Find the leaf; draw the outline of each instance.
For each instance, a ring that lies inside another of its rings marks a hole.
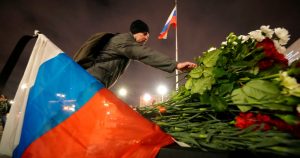
[[[191,92],[192,94],[195,93],[199,93],[201,96],[206,90],[210,90],[212,86],[212,85],[215,81],[214,78],[211,77],[208,77],[204,78],[196,79],[196,80],[191,88]]]
[[[200,78],[202,75],[203,71],[202,67],[199,66],[194,69],[192,70],[191,71],[189,74],[190,77],[193,78]]]
[[[214,77],[214,75],[215,75],[213,71],[215,69],[210,67],[205,67],[203,71],[203,76],[206,77],[212,77],[210,76]]]
[[[216,67],[213,69],[213,73],[215,78],[219,78],[224,76],[228,73],[222,68]]]
[[[238,105],[239,104],[244,104],[250,102],[248,101],[253,102],[251,101],[255,102],[255,100],[251,100],[251,98],[250,98],[246,95],[245,95],[241,89],[242,88],[236,89],[232,92],[232,96],[231,98],[233,102],[233,103],[237,104],[237,107],[241,110],[239,111],[246,112],[252,109],[252,106],[248,106]]]
[[[242,58],[240,59],[243,59],[252,54],[250,53],[248,48],[247,45],[243,45],[241,49],[241,52],[239,56]]]
[[[262,80],[252,80],[242,87],[242,91],[249,97],[254,98],[260,101],[262,100],[266,100],[270,99],[275,98],[280,94],[280,90],[279,89],[276,85],[271,82]]]
[[[201,65],[202,62],[203,64],[203,57],[200,56],[195,58],[195,62],[199,65]]]
[[[296,105],[300,103],[300,98],[299,97],[291,96],[281,96],[280,99],[281,101],[282,99],[282,103],[288,105]]]
[[[252,109],[252,107],[251,106],[247,106],[239,105],[237,106],[241,112],[246,112]]]
[[[232,100],[234,104],[239,104],[252,103],[256,103],[256,100],[252,98],[250,98],[243,92],[241,88],[240,88],[233,90],[233,91],[231,95],[232,96],[231,99]]]
[[[221,97],[219,96],[211,95],[210,97],[210,101],[213,108],[218,112],[222,112],[226,110],[228,105],[225,100]]]
[[[210,104],[210,101],[208,93],[204,93],[204,94],[200,96],[200,99],[201,103],[206,104]]]
[[[221,52],[221,50],[217,49],[206,53],[204,57],[203,58],[203,64],[207,67],[211,67],[215,66],[216,63],[219,57],[219,55]]]
[[[188,90],[192,88],[193,84],[193,78],[189,78],[186,82],[185,84],[185,88],[188,89]]]
[[[236,89],[232,92],[232,96],[231,98],[233,102],[234,103],[240,106],[240,105],[247,104],[254,104],[250,106],[254,106],[259,108],[262,109],[278,110],[285,111],[292,111],[292,108],[293,107],[275,103],[280,99],[280,91],[278,87],[273,83],[268,81],[262,80],[252,80],[243,86],[242,88]],[[246,110],[248,109],[242,106],[238,108],[242,111]]]
[[[228,58],[226,56],[222,55],[223,54],[225,53],[222,53],[221,55],[220,53],[218,60],[216,64],[216,66],[221,67],[227,66],[226,65],[228,61]]]
[[[233,62],[231,66],[230,64],[230,67],[235,68],[240,68],[251,67],[254,65],[246,61],[235,61],[234,64]]]
[[[283,120],[289,124],[294,125],[296,125],[300,123],[300,118],[297,117],[297,116],[289,114],[284,115],[282,114],[275,114],[275,115]]]
[[[284,104],[268,103],[264,103],[266,104],[263,104],[259,106],[256,106],[262,109],[277,110],[284,111],[288,111],[292,112],[293,111],[293,107],[291,106],[287,106]]]
[[[235,105],[236,103],[238,107],[242,112],[245,112],[251,109],[253,106],[262,109],[276,110],[287,111],[291,111],[293,110],[291,106],[281,105],[283,104],[269,103],[275,100],[271,99],[267,99],[263,101],[260,101],[253,97],[246,95],[242,89],[243,88],[239,88],[234,90],[231,95],[231,99]],[[245,106],[242,105],[245,104],[249,104],[248,108]],[[251,105],[252,104],[254,105]]]
[[[225,83],[220,85],[217,90],[218,90],[219,95],[222,96],[226,94],[232,93],[231,92],[233,89],[234,83],[233,82],[231,83]]]

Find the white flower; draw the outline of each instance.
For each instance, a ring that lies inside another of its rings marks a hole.
[[[277,50],[278,52],[278,50],[281,46],[278,41],[279,40],[273,40],[274,46],[275,46]]]
[[[231,43],[234,45],[236,45],[239,44],[235,41]]]
[[[248,33],[250,36],[250,38],[252,38],[259,42],[260,42],[265,38],[262,34],[262,31],[260,30],[254,30],[256,31],[252,31]]]
[[[289,76],[287,72],[280,72],[281,85],[282,85],[286,88],[290,89],[294,89],[299,87],[299,84],[298,84],[296,79],[292,77]]]
[[[262,25],[260,28],[263,33],[264,33],[266,37],[271,38],[272,38],[274,31],[268,27],[270,27],[271,26],[267,25],[268,26]]]
[[[223,45],[227,45],[227,41],[224,41],[220,44]]]
[[[289,35],[287,30],[283,28],[275,28],[274,30],[276,35],[279,39],[279,44],[284,45],[286,45],[290,38],[289,39],[290,35]]]
[[[284,91],[286,94],[295,96],[300,97],[300,84],[298,84],[296,78],[292,77],[291,77],[286,73],[288,72],[280,72],[280,77],[281,83],[279,83],[285,87]]]
[[[286,45],[290,38],[288,37],[284,39],[280,39],[279,42],[281,45]]]
[[[280,45],[278,40],[273,40],[274,45],[278,52],[282,54],[285,54],[286,50],[286,48]]]
[[[217,49],[215,47],[211,47],[207,52],[211,52],[212,51]]]
[[[249,36],[242,35],[241,34],[238,38],[242,40],[242,43],[246,42],[249,38]]]

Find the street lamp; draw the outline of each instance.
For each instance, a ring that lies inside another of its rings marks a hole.
[[[151,99],[152,98],[150,94],[146,93],[145,93],[143,97],[143,100],[148,103]]]
[[[120,88],[122,89],[119,89],[118,93],[120,96],[125,97],[127,94],[127,90],[124,88]]]
[[[163,85],[159,85],[157,88],[158,95],[159,93],[161,96],[161,102],[163,102],[164,98],[164,96],[167,92],[168,91],[167,87]]]

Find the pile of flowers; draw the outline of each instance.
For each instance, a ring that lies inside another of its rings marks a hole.
[[[300,61],[294,61],[291,65],[285,57],[285,46],[290,38],[287,30],[283,28],[278,28],[272,29],[268,26],[261,26],[260,30],[253,31],[246,35],[242,35],[238,36],[231,32],[219,48],[211,48],[200,57],[195,58],[198,66],[186,75],[186,83],[165,102],[158,105],[138,109],[143,115],[148,117],[177,140],[188,146],[201,149],[205,151],[212,150],[249,150],[255,152],[271,152],[276,154],[295,155],[300,155]]]

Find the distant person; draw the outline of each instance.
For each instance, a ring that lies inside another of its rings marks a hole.
[[[0,110],[1,118],[0,118],[1,120],[1,124],[4,129],[5,126],[7,115],[9,112],[11,106],[9,102],[8,103],[8,99],[3,95],[0,95]]]
[[[114,34],[109,34],[111,35],[106,42],[94,42],[102,38],[103,38],[103,34],[96,34],[86,41],[80,49],[74,56],[74,60],[84,67],[88,72],[101,82],[108,88],[112,86],[123,73],[126,68],[129,64],[131,60],[137,60],[145,64],[153,67],[170,73],[175,71],[175,69],[182,71],[190,70],[196,67],[196,64],[191,62],[178,62],[159,52],[145,45],[149,37],[149,28],[147,24],[141,20],[136,20],[131,23],[130,28],[130,32],[126,33]],[[79,59],[77,58],[82,54],[89,54],[85,52],[89,50],[92,55]]]

